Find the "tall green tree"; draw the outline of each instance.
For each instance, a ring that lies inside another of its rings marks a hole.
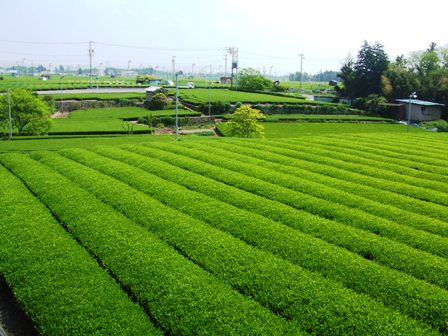
[[[232,118],[227,124],[227,131],[230,136],[242,137],[244,138],[259,137],[263,137],[264,133],[264,127],[258,123],[258,121],[264,119],[264,115],[258,110],[250,107],[246,105],[242,105],[233,113]]]
[[[385,73],[383,77],[382,86],[382,92],[384,96],[391,100],[396,99],[400,99],[408,97],[410,93],[415,91],[419,89],[420,83],[417,75],[408,69],[407,63],[403,56],[398,56],[394,62],[389,65],[388,69]]]
[[[11,107],[12,125],[17,131],[18,135],[23,134],[38,135],[47,133],[52,124],[50,117],[51,111],[49,106],[41,99],[29,91],[19,89],[15,90],[12,90],[10,95]],[[0,123],[4,125],[8,122],[8,100],[7,95],[2,95],[0,98]]]
[[[272,86],[272,81],[262,76],[260,72],[252,68],[245,68],[240,71],[238,78],[238,87],[244,90],[253,91],[266,91],[270,90]]]
[[[355,95],[357,97],[365,97],[371,94],[381,94],[381,78],[388,68],[389,62],[388,56],[384,50],[384,47],[376,41],[374,45],[370,46],[366,40],[362,46],[358,53],[357,59],[354,65],[354,69],[355,77],[354,81]]]
[[[354,62],[353,58],[349,55],[346,59],[338,74],[338,76],[341,80],[343,84],[342,87],[338,85],[336,89],[339,93],[339,95],[344,97],[351,101],[355,96],[355,79]]]

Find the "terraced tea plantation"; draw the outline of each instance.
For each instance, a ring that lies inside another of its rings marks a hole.
[[[209,102],[217,102],[217,101],[233,103],[241,102],[242,103],[305,103],[303,102],[314,104],[314,101],[306,101],[302,98],[297,98],[267,94],[248,92],[236,91],[220,89],[215,89],[211,90],[205,89],[182,89],[178,92],[180,100],[193,104],[205,104]]]
[[[448,137],[438,134],[417,133],[411,134],[366,133],[260,140],[223,139],[171,142],[153,141],[139,144],[0,154],[0,272],[41,335],[411,335],[448,335]]]

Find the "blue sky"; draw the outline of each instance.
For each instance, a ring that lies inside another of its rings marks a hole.
[[[367,2],[350,0],[295,1],[291,0],[207,0],[171,1],[135,0],[14,0],[2,0],[2,19],[0,23],[0,64],[31,64],[84,66],[88,64],[87,41],[94,41],[94,67],[100,64],[124,67],[157,66],[161,69],[171,69],[171,57],[176,55],[176,68],[189,72],[209,71],[211,65],[213,71],[224,70],[225,47],[239,47],[239,67],[253,67],[268,73],[282,74],[298,71],[300,67],[299,54],[304,54],[303,70],[314,74],[322,70],[338,70],[348,54],[355,55],[365,39],[370,43],[380,42],[391,57],[423,49],[433,41],[442,47],[448,43],[444,17],[448,7],[443,0],[428,0],[424,2],[381,0]],[[100,43],[145,47],[139,48],[108,46]],[[52,42],[50,44],[18,43],[9,41],[42,42]],[[55,42],[63,42],[69,44],[52,44]]]

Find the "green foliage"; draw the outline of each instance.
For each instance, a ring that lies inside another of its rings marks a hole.
[[[210,103],[210,111],[211,115],[218,115],[225,114],[231,112],[232,108],[232,105],[228,102],[216,101],[214,101]],[[207,103],[201,105],[200,109],[204,114],[208,114],[209,110],[209,104]]]
[[[69,160],[65,166],[67,178],[53,169],[28,157],[23,157],[21,166],[12,163],[6,158],[2,158],[2,162],[23,180],[59,220],[63,221],[74,238],[99,259],[101,263],[112,273],[120,285],[128,289],[130,293],[161,327],[173,335],[229,335],[234,334],[285,335],[292,334],[291,325],[253,300],[232,289],[229,285],[219,280],[178,252],[170,243],[160,239],[158,233],[150,230],[121,213],[125,208],[140,217],[139,200],[144,199],[146,207],[150,207],[153,211],[150,216],[144,216],[157,226],[159,221],[166,220],[173,224],[178,222],[181,226],[183,221],[177,221],[179,214],[176,210],[161,206],[160,202],[140,194],[138,199],[134,199],[134,208],[121,205],[116,209],[100,201],[94,194],[102,189],[109,195],[109,199],[117,202],[125,196],[127,201],[131,195],[123,195],[124,185],[118,185],[105,176],[98,181],[98,174],[95,170],[84,168],[73,174],[73,168],[81,166]],[[97,180],[86,189],[85,183],[78,184],[79,178],[85,181]],[[107,319],[104,324],[112,323],[113,319]],[[107,190],[100,186],[109,183]],[[30,169],[35,173],[31,177],[29,173]]]
[[[137,100],[141,101],[145,98],[144,93],[138,92],[133,93],[133,92],[127,93],[63,93],[63,100],[101,100],[99,101],[109,100],[117,102],[121,99],[133,100]],[[61,95],[57,94],[47,95],[47,94],[43,96],[49,96],[53,97],[53,99],[57,100],[61,100]]]
[[[351,291],[344,290],[337,284],[307,272],[271,255],[261,252],[222,232],[227,231],[244,240],[250,239],[260,247],[266,248],[271,243],[269,238],[275,231],[277,236],[284,235],[284,239],[280,239],[285,246],[285,240],[294,245],[291,235],[301,241],[303,236],[290,229],[284,229],[278,223],[195,192],[171,182],[166,181],[166,177],[159,177],[115,160],[117,156],[131,164],[137,163],[141,168],[155,172],[166,171],[163,175],[173,174],[178,176],[177,169],[153,159],[144,159],[137,155],[109,148],[97,149],[101,156],[84,151],[74,150],[64,151],[63,155],[82,164],[75,165],[53,155],[44,156],[44,162],[74,179],[86,187],[96,183],[94,194],[115,207],[121,203],[123,213],[172,244],[181,247],[182,252],[205,267],[209,272],[225,281],[239,286],[242,290],[263,303],[272,305],[273,309],[301,324],[303,330],[311,325],[312,329],[322,334],[346,334],[346,329],[352,329],[352,334],[380,332],[384,325],[384,318],[389,319],[390,311],[384,310],[372,300],[365,300],[361,295],[353,306]],[[336,318],[340,313],[343,306],[345,315],[355,313],[358,317],[356,327],[349,322],[344,328]],[[182,213],[174,213],[170,219],[171,208],[153,207],[148,200],[148,196],[174,208],[181,205]],[[82,165],[86,165],[123,182],[118,182],[99,173],[84,174],[91,171]],[[315,312],[322,309],[322,305],[326,305],[324,319],[313,319]],[[302,287],[312,284],[321,289],[303,293]],[[254,238],[251,233],[261,227],[258,234],[261,239]],[[334,324],[339,330],[325,331]],[[377,321],[374,325],[368,327],[365,323],[371,324],[373,319]],[[391,322],[386,328],[396,328]],[[338,304],[334,306],[329,303],[338,300]],[[304,300],[309,302],[308,306],[301,304]],[[275,276],[281,269],[282,277]],[[277,292],[272,292],[271,288],[278,288]],[[143,149],[145,153],[154,149]],[[104,155],[115,159],[104,159]],[[239,258],[243,252],[245,259]],[[214,250],[212,255],[206,252]],[[209,225],[213,226],[220,230],[213,229]],[[154,216],[161,219],[155,221]],[[197,183],[204,179],[198,178]]]
[[[269,91],[272,86],[272,81],[262,76],[260,72],[252,68],[245,68],[240,71],[238,75],[238,87],[243,90],[254,91]]]
[[[328,277],[337,279],[356,291],[360,291],[376,298],[384,303],[418,319],[422,319],[437,328],[443,327],[447,312],[440,304],[446,307],[447,303],[435,293],[429,294],[434,290],[432,286],[423,281],[417,281],[411,277],[402,278],[404,274],[381,267],[375,271],[371,267],[377,268],[376,263],[366,262],[363,258],[359,259],[360,265],[355,259],[334,255],[335,251],[326,253],[324,248],[310,248],[309,254],[304,255],[298,251],[292,252],[289,247],[274,247],[272,239],[266,238],[266,245],[271,247],[285,258],[295,258],[301,256],[297,263],[308,268],[324,273]],[[213,148],[213,152],[203,148],[189,149],[184,146],[154,143],[146,150],[135,150],[146,156],[150,155],[167,162],[176,162],[177,166],[200,175],[210,178],[215,186],[212,191],[206,192],[210,187],[201,187],[201,193],[211,193],[220,199],[224,197],[226,201],[252,211],[256,211],[277,221],[285,222],[290,213],[298,213],[297,209],[302,209],[302,201],[299,195],[292,196],[285,188],[278,188],[277,183],[266,183],[260,182],[260,172],[255,165],[250,165],[252,173],[248,176],[248,170],[244,169],[244,174],[237,172],[243,166],[228,158],[224,157]],[[248,194],[257,194],[247,197],[242,194],[237,196],[216,188],[216,181],[245,190]],[[315,222],[311,220],[305,224],[303,218],[292,217],[286,221],[296,229],[300,222],[308,233],[315,228]],[[345,236],[328,228],[328,223],[322,225],[319,236],[325,232],[326,237],[341,238]],[[188,183],[188,188],[198,189],[198,183],[191,181],[183,175],[178,175],[177,182],[183,184]],[[271,143],[269,147],[284,151],[282,147],[296,148],[296,143],[288,145],[286,141]],[[260,143],[238,140],[242,146],[259,144]],[[272,199],[276,205],[266,203],[262,204],[262,198]],[[366,249],[360,245],[359,253],[365,256]],[[293,246],[310,246],[309,243],[297,243]],[[307,148],[311,152],[315,149],[307,144],[301,147]],[[376,243],[376,234],[372,236],[372,248]],[[289,211],[285,207],[277,208],[282,203],[290,206]],[[300,157],[301,149],[300,151],[288,150]],[[415,267],[411,263],[407,263],[408,271]],[[283,239],[278,237],[278,241],[287,241],[286,234]],[[264,226],[258,226],[257,233],[261,237],[260,229]],[[375,283],[371,282],[371,276],[375,276]],[[427,268],[425,272],[429,276],[431,271]],[[322,256],[315,255],[319,251],[323,252]],[[358,239],[350,239],[352,245]],[[156,152],[155,147],[163,150]],[[250,236],[252,244],[255,238]],[[328,263],[325,267],[320,263]],[[256,178],[248,177],[254,174]],[[438,305],[437,312],[433,310]],[[386,245],[391,242],[383,241]],[[434,319],[435,314],[440,317]],[[360,231],[361,236],[366,234]],[[334,152],[334,157],[339,154]],[[272,237],[273,233],[267,236]]]
[[[259,104],[257,105],[253,105],[252,107],[260,110],[267,115],[272,114],[286,114],[284,115],[302,113],[311,115],[319,113],[320,114],[328,114],[339,115],[343,114],[352,115],[362,115],[367,113],[360,109],[356,109],[351,107],[347,105],[326,103],[320,103],[312,102],[312,104],[287,104],[279,105],[281,104],[263,105]]]
[[[157,93],[155,94],[154,94],[150,102],[149,103],[149,108],[152,110],[164,110],[168,104],[168,99],[165,94],[161,93]]]
[[[381,77],[388,68],[389,60],[383,46],[377,42],[372,47],[365,41],[358,53],[357,59],[353,67],[354,73],[354,85],[355,97],[365,97],[371,94],[381,94]]]
[[[297,122],[281,121],[279,122],[264,122],[263,125],[265,138],[301,138],[305,136],[337,134],[348,134],[355,133],[362,134],[371,133],[394,134],[406,134],[407,128],[401,124],[379,124],[375,123],[329,122]],[[217,124],[217,126],[221,134],[225,136],[229,136],[227,129],[227,123]],[[409,130],[412,133],[420,133],[425,132],[423,129],[414,127]]]
[[[116,108],[104,108],[80,110],[70,112],[69,118],[54,119],[55,127],[51,130],[50,134],[109,134],[128,133],[130,125],[128,121],[137,121],[140,117],[144,125],[138,124],[133,124],[133,134],[140,133],[148,133],[148,123],[146,120],[149,110],[137,107],[118,107]],[[176,110],[160,110],[151,112],[153,118],[164,116],[169,117],[175,115]],[[179,109],[179,116],[200,115],[200,113],[190,111],[183,109]]]
[[[143,84],[150,83],[152,81],[156,81],[160,80],[160,78],[156,76],[152,75],[139,75],[138,77],[137,75],[136,82],[138,84]]]
[[[41,97],[43,101],[47,104],[50,110],[50,113],[52,113],[56,111],[56,103],[54,97],[55,96],[48,95],[44,95]]]
[[[395,62],[391,64],[385,74],[385,81],[390,85],[389,89],[385,90],[385,86],[383,84],[383,94],[390,99],[401,99],[404,97],[408,97],[410,93],[414,91],[419,87],[419,83],[417,79],[417,76],[408,70],[403,63],[403,60],[400,59]]]
[[[120,142],[109,142],[113,147],[96,147],[94,138],[88,139],[88,150],[73,149],[22,154],[0,154],[0,208],[4,210],[0,219],[0,271],[42,335],[124,334],[217,335],[231,334],[288,335],[316,334],[323,335],[435,335],[448,333],[448,282],[447,278],[448,238],[448,162],[445,155],[448,138],[443,134],[424,132],[407,134],[403,125],[320,123],[319,127],[333,129],[331,134],[284,139],[189,139],[180,143],[152,141],[155,137],[135,137],[145,145],[116,146]],[[312,129],[313,123],[267,123],[267,126],[295,127],[296,134],[303,135],[300,127]],[[377,131],[387,126],[389,132],[365,134],[359,133],[366,127]],[[36,149],[22,139],[25,150]],[[336,134],[338,128],[351,129],[344,134]]]
[[[340,73],[339,71],[338,76],[342,81],[344,86],[337,86],[336,89],[337,92],[340,96],[345,97],[350,101],[356,97],[355,88],[355,81],[354,60],[349,56],[345,61],[345,62],[341,68]]]
[[[422,122],[420,125],[425,128],[430,129],[435,128],[440,132],[448,132],[448,122],[444,120],[437,120],[435,121],[430,121]]]
[[[264,115],[258,110],[252,108],[246,105],[240,107],[233,113],[232,118],[227,124],[227,130],[229,135],[234,136],[247,138],[254,137],[263,137],[263,126],[257,122],[264,119]]]
[[[342,115],[320,114],[273,114],[269,115],[266,115],[265,121],[279,121],[283,120],[308,121],[318,122],[320,121],[325,122],[329,121],[340,122],[383,122],[387,123],[392,121],[392,119],[385,118],[381,117],[376,117],[360,115],[340,114]]]
[[[183,89],[179,91],[179,97],[181,100],[194,105],[208,105],[209,99],[210,97],[212,102],[220,101],[224,103],[235,103],[239,102],[246,103],[303,103],[305,100],[295,97],[291,97],[280,95],[276,95],[265,93],[259,93],[239,91],[219,89],[212,89],[210,94],[208,89]]]
[[[365,104],[366,108],[370,115],[377,116],[375,115],[380,115],[386,111],[387,107],[387,100],[383,97],[375,94],[372,94],[368,95],[365,101]]]
[[[288,91],[288,87],[283,85],[277,84],[273,84],[271,88],[271,92],[286,92]]]
[[[344,63],[338,76],[343,81],[343,87],[338,87],[339,94],[351,100],[357,97],[366,97],[370,94],[382,94],[382,77],[388,68],[389,60],[383,46],[377,42],[373,46],[369,45],[367,41],[365,41],[358,53],[356,61],[350,58]]]
[[[12,90],[10,94],[12,123],[17,132],[18,135],[22,134],[37,135],[47,133],[52,124],[51,120],[49,119],[51,111],[49,105],[39,98],[34,95],[29,91],[18,89],[16,90]],[[8,119],[8,99],[7,95],[1,95],[0,100],[0,124],[5,124]]]
[[[7,171],[4,167],[0,165],[0,202],[2,206],[2,216],[0,216],[0,272],[17,297],[20,304],[42,335],[162,335],[148,319],[141,308],[130,301],[128,297],[108,274],[85,249],[74,240],[54,218],[48,210],[27,188],[20,180]],[[15,167],[30,177],[30,171],[24,172],[27,168],[26,164],[19,155],[3,156],[9,167]]]

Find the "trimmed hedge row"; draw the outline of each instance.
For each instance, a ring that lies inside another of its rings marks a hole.
[[[200,219],[222,230],[231,232],[244,239],[259,240],[263,234],[264,245],[270,244],[272,235],[296,236],[296,240],[288,247],[284,242],[279,248],[294,249],[294,245],[302,241],[305,245],[310,238],[300,239],[301,234],[297,235],[295,231],[262,217],[226,204],[120,162],[103,157],[84,150],[63,150],[62,154],[82,164],[77,164],[52,154],[38,156],[40,160],[79,183],[128,217],[139,223],[173,245],[215,275],[284,317],[297,323],[303,330],[324,335],[370,334],[394,333],[398,331],[404,333],[409,331],[408,321],[392,310],[386,309],[366,296],[358,295],[338,284],[311,273],[267,253],[259,251],[224,233],[173,209],[179,209],[189,215]],[[138,188],[169,207],[163,205],[132,188]],[[82,165],[87,165],[113,177],[106,176]],[[264,228],[264,234],[256,231],[260,226]],[[118,152],[114,149],[104,149],[110,152]]]
[[[325,148],[324,146],[313,145],[311,149],[306,141],[291,139],[282,142],[282,147],[286,149],[291,149],[295,151],[297,156],[302,153],[318,155],[321,162],[328,163],[334,166],[366,175],[379,178],[384,180],[388,180],[387,187],[391,187],[392,183],[396,182],[400,183],[400,187],[395,187],[397,192],[403,194],[416,198],[444,205],[448,205],[448,195],[445,191],[446,187],[440,182],[403,174],[404,168],[400,168],[394,165],[363,158],[352,154],[346,154]],[[268,141],[271,145],[278,146],[278,141]],[[414,169],[412,173],[419,174]]]
[[[277,153],[285,155],[294,159],[298,159],[308,161],[322,165],[322,172],[326,166],[339,169],[342,172],[348,172],[350,181],[362,182],[362,184],[408,196],[422,200],[441,204],[438,194],[446,198],[445,194],[429,188],[440,188],[440,183],[422,179],[418,179],[370,166],[343,160],[341,155],[336,152],[332,151],[315,148],[308,145],[302,145],[298,142],[291,142],[289,138],[282,141],[267,140],[262,143]],[[329,172],[324,174],[329,176],[333,172]]]
[[[51,169],[23,155],[8,154],[1,157],[2,162],[17,175],[24,180],[31,189],[67,226],[68,230],[97,256],[108,270],[113,273],[123,286],[130,291],[166,333],[176,335],[220,335],[243,334],[276,335],[288,334],[288,324],[283,320],[249,299],[234,291],[227,285],[219,281],[142,228],[100,201],[90,194]],[[153,215],[154,220],[159,220]]]
[[[377,231],[379,226],[384,230],[392,223],[362,211],[348,207],[303,193],[303,189],[307,190],[307,182],[293,177],[250,164],[239,163],[231,158],[226,158],[220,150],[214,147],[211,153],[210,147],[202,147],[197,143],[187,143],[182,145],[162,144],[152,144],[148,146],[169,150],[175,153],[198,159],[222,169],[222,174],[218,179],[228,184],[233,185],[245,190],[328,219],[359,228]],[[351,235],[345,235],[340,239],[330,238],[333,243],[356,252],[379,263],[398,270],[446,289],[448,289],[448,264],[445,259],[420,251],[403,244],[379,237],[375,234],[369,234],[363,230],[356,234],[357,238],[352,241],[347,241]],[[394,238],[399,235],[400,231],[396,230],[393,235]],[[335,189],[326,192],[336,194]],[[346,230],[350,233],[357,230]]]
[[[346,105],[335,104],[329,103],[320,102],[319,104],[316,102],[310,102],[309,100],[305,100],[301,103],[291,104],[256,104],[251,107],[262,111],[263,113],[268,115],[273,114],[296,114],[300,113],[307,114],[312,114],[341,115],[369,115],[366,111],[361,110],[352,108]]]
[[[301,240],[306,238],[297,231],[293,236],[289,230],[287,235],[269,231],[262,248],[309,269],[341,282],[346,286],[360,292],[365,293],[406,314],[441,328],[448,314],[448,304],[436,293],[441,292],[443,297],[448,293],[439,288],[414,279],[402,273],[387,269],[335,246],[328,246],[325,242],[318,243],[310,236],[305,244],[296,242],[296,235],[301,235]],[[161,150],[139,146],[122,146],[129,150],[146,156],[114,153],[118,158],[164,178],[241,208],[254,212],[317,236],[322,235],[329,237],[344,237],[346,231],[339,233],[341,225],[292,208],[285,205],[218,182],[224,170],[203,162]],[[254,230],[261,239],[263,226],[258,226]],[[358,236],[350,240],[356,245]],[[107,154],[102,149],[101,154]],[[239,183],[244,184],[244,178]]]
[[[435,136],[431,133],[421,133],[417,134],[413,133],[412,137],[394,137],[389,134],[385,134],[380,137],[374,134],[365,135],[363,138],[357,138],[362,142],[366,142],[374,144],[384,144],[388,145],[392,144],[396,145],[395,150],[406,154],[407,153],[411,152],[418,155],[422,150],[427,155],[438,158],[445,154],[446,148],[446,142],[443,137]]]
[[[357,141],[361,144],[369,145],[369,148],[376,153],[385,153],[382,155],[389,157],[401,159],[404,157],[408,160],[433,165],[436,163],[444,167],[448,167],[448,159],[444,155],[446,154],[443,149],[434,148],[434,141],[427,139],[429,140],[418,139],[419,143],[418,144],[423,146],[416,146],[415,140],[406,142],[400,141],[400,138],[393,140],[369,137],[363,141]],[[355,139],[353,136],[345,135],[340,138],[351,142]],[[424,152],[424,156],[422,156],[422,149]]]
[[[350,172],[345,171],[345,179],[335,177],[337,176],[344,175],[338,168],[327,167],[307,161],[296,159],[275,153],[273,149],[263,145],[232,141],[230,145],[227,141],[225,142],[215,143],[214,146],[236,153],[259,159],[257,164],[270,169],[304,178],[310,181],[315,181],[326,186],[330,186],[346,192],[379,202],[388,206],[386,211],[382,213],[382,216],[396,222],[419,230],[423,230],[443,236],[448,236],[448,223],[442,220],[448,218],[448,209],[443,206],[419,200],[406,196],[363,185],[358,182],[350,182]],[[418,236],[426,241],[427,237],[434,244],[434,253],[440,255],[444,253],[441,244],[446,245],[446,238],[430,236],[423,232],[419,231]],[[324,174],[321,170],[326,172],[333,171],[333,177]],[[403,233],[408,230],[403,227]],[[408,242],[413,242],[411,238]],[[406,210],[401,212],[399,209]]]
[[[389,146],[382,146],[378,149],[374,148],[369,144],[355,144],[347,140],[333,139],[330,142],[328,139],[314,138],[313,144],[326,146],[324,148],[335,148],[336,151],[350,155],[352,154],[368,160],[373,160],[378,163],[388,165],[383,168],[391,167],[393,171],[400,171],[410,176],[443,182],[448,182],[448,161],[441,160],[440,158],[426,158],[421,156],[398,153],[389,150]],[[444,191],[448,193],[448,186],[444,184]]]
[[[2,207],[0,219],[0,270],[10,287],[41,335],[163,335],[148,319],[141,308],[131,302],[128,297],[103,269],[99,267],[95,260],[64,231],[43,204],[38,201],[20,181],[0,165],[0,203]],[[14,156],[7,159],[11,166],[22,164],[21,157]]]

